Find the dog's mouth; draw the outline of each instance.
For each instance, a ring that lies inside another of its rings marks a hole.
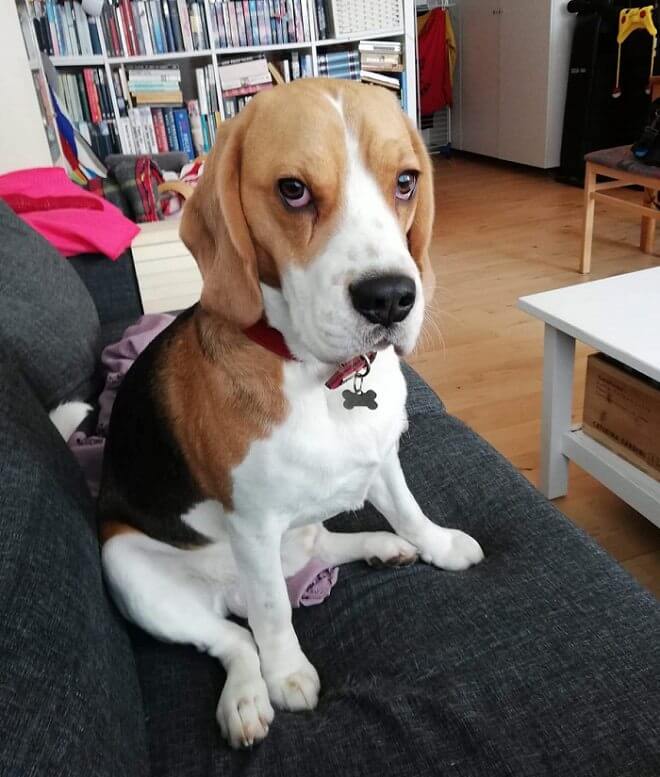
[[[392,345],[398,356],[402,356],[406,352],[401,342],[404,338],[400,325],[396,325],[392,328],[376,327],[375,330],[368,339],[368,351],[383,351]]]

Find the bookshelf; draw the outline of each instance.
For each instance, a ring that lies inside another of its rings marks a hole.
[[[401,48],[403,69],[400,74],[402,106],[411,118],[417,123],[416,21],[415,0],[398,0],[397,18],[400,23],[393,28],[359,30],[337,37],[324,37],[323,21],[316,12],[321,0],[259,0],[266,8],[301,9],[305,17],[304,39],[300,39],[300,30],[296,29],[297,36],[289,36],[289,40],[247,45],[223,45],[218,30],[218,7],[250,8],[253,4],[234,0],[169,0],[170,4],[184,8],[203,7],[202,19],[203,27],[196,40],[205,43],[201,49],[188,45],[188,50],[160,51],[137,54],[117,53],[116,39],[108,40],[108,30],[101,15],[94,24],[99,37],[96,46],[100,53],[61,56],[57,54],[42,55],[38,49],[45,48],[37,33],[38,25],[24,23],[26,19],[31,20],[42,10],[46,17],[46,7],[52,0],[15,0],[26,44],[30,67],[35,77],[45,77],[43,56],[47,56],[59,76],[76,74],[91,68],[99,71],[108,88],[103,120],[116,129],[124,112],[114,83],[118,73],[126,84],[131,68],[177,66],[181,71],[181,90],[185,101],[200,99],[194,70],[206,67],[207,84],[217,106],[214,120],[221,121],[226,118],[224,96],[218,72],[219,67],[238,58],[263,56],[271,62],[281,55],[305,61],[310,76],[319,76],[319,62],[328,62],[340,52],[357,50],[358,42],[369,40],[397,41]],[[391,0],[363,0],[365,10],[372,3],[379,11]],[[105,14],[112,11],[127,0],[106,0]],[[330,17],[338,0],[324,0],[325,13]],[[74,17],[81,12],[78,0],[66,0],[73,7]],[[117,131],[116,139],[125,153],[129,150]],[[155,0],[129,0],[133,3],[148,6]],[[45,106],[45,111],[52,114],[53,106]],[[83,47],[81,35],[78,41],[80,51]],[[229,26],[223,36],[229,38]]]

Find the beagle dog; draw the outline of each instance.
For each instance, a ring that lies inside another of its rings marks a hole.
[[[398,441],[406,426],[406,388],[398,357],[412,351],[423,323],[425,291],[433,282],[427,255],[433,222],[432,166],[419,135],[388,91],[359,83],[309,78],[262,92],[235,118],[221,126],[201,180],[183,212],[180,234],[199,265],[204,282],[200,302],[177,318],[139,357],[119,389],[110,424],[99,503],[103,566],[109,589],[123,615],[159,639],[192,644],[222,661],[227,676],[216,714],[223,734],[234,747],[249,746],[265,738],[274,709],[303,710],[316,707],[320,686],[318,674],[302,651],[293,628],[285,580],[317,557],[334,566],[362,559],[396,565],[421,560],[447,570],[462,570],[484,558],[479,544],[463,532],[437,526],[424,515],[407,486],[398,458]],[[397,532],[332,534],[322,522],[343,511],[358,510],[368,499]],[[247,616],[251,632],[227,619],[228,614]]]

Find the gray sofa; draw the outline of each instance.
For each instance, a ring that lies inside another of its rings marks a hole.
[[[61,399],[95,394],[98,350],[140,312],[130,254],[113,264],[96,256],[65,261],[0,203],[0,776],[71,775],[82,777],[281,777],[341,777],[363,775],[481,777],[658,777],[660,773],[660,613],[656,601],[589,538],[573,526],[497,453],[455,417],[413,372],[408,369],[410,430],[402,441],[401,458],[412,489],[428,515],[441,524],[465,529],[480,541],[488,558],[481,565],[463,573],[445,573],[421,564],[399,569],[374,570],[361,563],[342,568],[331,596],[322,605],[294,611],[295,626],[304,650],[319,670],[323,689],[318,709],[310,714],[278,713],[266,742],[249,752],[233,752],[222,740],[213,715],[224,679],[220,664],[190,647],[162,644],[124,622],[109,601],[102,583],[93,504],[77,464],[49,421],[47,411]],[[358,514],[340,516],[331,522],[344,530],[384,528],[384,521],[369,507]]]

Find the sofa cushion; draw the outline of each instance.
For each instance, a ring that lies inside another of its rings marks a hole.
[[[105,595],[101,573],[93,504],[79,468],[13,360],[0,353],[0,775],[42,775],[82,777],[142,777],[149,774],[141,697],[134,658],[124,624]]]
[[[102,328],[120,322],[126,327],[135,321],[143,312],[140,294],[131,251],[127,249],[115,262],[100,254],[81,254],[70,258],[69,262],[79,275],[94,301]]]
[[[132,631],[145,704],[153,777],[220,777],[369,775],[395,777],[454,775],[462,777],[594,777],[656,777],[660,772],[660,685],[660,611],[654,599],[538,493],[502,457],[436,402],[435,407],[411,414],[410,430],[401,441],[401,458],[411,489],[428,515],[437,523],[470,531],[483,545],[487,560],[462,574],[445,572],[420,564],[397,570],[375,570],[360,562],[342,568],[332,594],[322,605],[294,611],[294,623],[304,650],[320,672],[322,691],[318,709],[309,714],[277,712],[267,740],[251,752],[232,752],[222,740],[213,715],[225,677],[219,663],[190,647],[161,644],[136,629]],[[386,528],[384,520],[370,508],[352,516],[340,516],[328,527],[349,531]],[[412,400],[429,403],[429,389],[408,372]]]
[[[85,286],[66,260],[43,238],[13,213],[6,204],[0,201],[0,346],[6,351],[12,351],[18,364],[44,406],[50,408],[67,399],[86,398],[92,393],[95,367],[98,354],[99,322],[94,304]]]

